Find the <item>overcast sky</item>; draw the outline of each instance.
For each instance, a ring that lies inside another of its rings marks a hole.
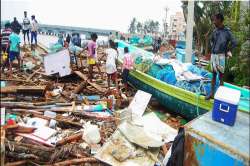
[[[20,22],[23,17],[23,11],[26,10],[29,17],[34,14],[36,17],[38,22],[46,24],[65,25],[72,26],[87,27],[105,29],[109,29],[118,30],[123,32],[127,32],[129,24],[133,17],[135,17],[140,21],[144,21],[148,19],[153,19],[159,21],[162,26],[162,21],[165,16],[164,9],[167,5],[169,9],[168,16],[173,14],[178,11],[182,11],[181,6],[181,1],[179,0],[110,0],[1,0],[1,20],[12,20],[15,16]]]

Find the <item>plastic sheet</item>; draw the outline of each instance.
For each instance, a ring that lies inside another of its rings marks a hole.
[[[201,80],[201,81],[190,82],[186,80],[178,81],[177,80],[175,75],[175,71],[171,65],[159,66],[161,65],[153,64],[147,73],[148,74],[153,77],[172,85],[198,94],[205,95],[205,96],[210,94],[211,92],[211,82],[208,80],[211,80],[211,74],[207,71],[203,69],[193,65],[188,66],[188,71],[203,77],[209,81],[205,81]],[[219,86],[219,79],[217,78],[215,88],[216,90]]]
[[[175,85],[177,81],[175,76],[175,72],[172,67],[172,66],[167,65],[164,69],[160,70],[156,75],[156,78],[165,82],[172,85]]]

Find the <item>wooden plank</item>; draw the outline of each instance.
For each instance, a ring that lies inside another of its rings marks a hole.
[[[27,162],[27,160],[23,160],[19,161],[11,162],[5,164],[5,166],[14,166],[25,165]]]
[[[31,83],[35,83],[33,81],[29,81],[20,79],[16,79],[6,78],[1,78],[1,81],[9,81],[22,82]]]
[[[3,94],[12,93],[16,93],[16,86],[7,86],[5,87],[1,87],[1,93]]]
[[[46,86],[18,86],[16,90],[17,90],[17,93],[30,93],[34,94],[32,93],[37,94],[42,94],[40,95],[44,94],[45,90],[46,90]]]
[[[92,82],[88,80],[88,79],[84,74],[79,71],[74,71],[75,75],[76,74],[90,85],[99,91],[103,93],[106,91],[106,90],[95,83]]]
[[[61,140],[56,143],[56,146],[60,146],[73,141],[76,141],[82,138],[82,132],[76,134],[74,134]]]
[[[47,86],[7,86],[2,88],[1,89],[1,93],[5,94],[18,93],[27,93],[36,94],[43,95],[45,91],[46,87]]]

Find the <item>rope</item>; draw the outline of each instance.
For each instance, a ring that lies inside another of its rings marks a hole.
[[[201,94],[201,88],[204,82],[203,81],[202,79],[200,82],[200,84],[199,88],[194,89],[196,90],[196,113],[198,117],[200,115],[199,110],[199,98]]]

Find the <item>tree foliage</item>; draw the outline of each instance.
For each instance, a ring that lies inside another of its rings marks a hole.
[[[158,21],[150,20],[148,20],[144,22],[140,22],[135,19],[137,18],[133,18],[130,24],[129,29],[128,28],[129,33],[133,34],[137,33],[140,34],[155,33],[159,32],[159,27],[160,25]]]
[[[136,26],[137,22],[136,18],[133,18],[129,26],[129,27],[128,31],[133,34],[136,32]]]
[[[219,13],[219,12],[223,14],[225,18],[224,24],[230,28],[237,41],[238,45],[233,52],[233,57],[227,60],[226,70],[225,77],[225,81],[231,82],[238,85],[245,85],[249,86],[250,75],[249,70],[250,53],[249,52],[249,40],[250,32],[249,34],[250,17],[249,10],[242,10],[240,7],[240,1],[195,1],[194,11],[194,20],[195,24],[194,29],[194,37],[196,48],[205,54],[209,53],[209,40],[212,32],[214,28],[211,18],[214,14]],[[185,19],[186,21],[188,9],[187,11],[188,1],[182,1],[182,6]]]

